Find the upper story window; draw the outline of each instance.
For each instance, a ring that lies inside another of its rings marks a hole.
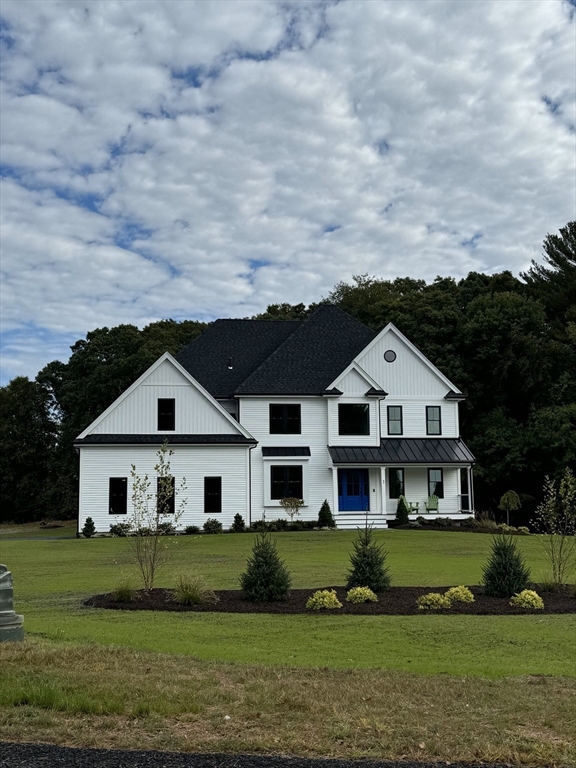
[[[426,406],[426,431],[427,435],[441,435],[441,406]]]
[[[339,431],[339,435],[370,435],[369,412],[369,404],[339,404],[338,409]]]
[[[387,406],[388,428],[388,435],[403,435],[403,423],[402,406]]]
[[[158,400],[157,427],[159,431],[175,431],[175,399],[171,398],[159,398]]]
[[[300,404],[270,404],[269,409],[269,428],[270,434],[301,434],[301,408]]]

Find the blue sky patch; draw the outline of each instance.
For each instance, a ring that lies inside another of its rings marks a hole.
[[[322,234],[328,234],[336,231],[340,229],[342,225],[333,224],[331,224],[326,226],[323,230]]]
[[[473,249],[477,247],[478,243],[483,236],[483,233],[477,231],[471,238],[461,241],[460,245],[465,248]]]

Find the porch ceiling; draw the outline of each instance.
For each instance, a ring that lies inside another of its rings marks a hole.
[[[333,464],[372,464],[385,465],[396,464],[400,465],[415,464],[470,464],[474,462],[475,458],[461,438],[383,438],[379,447],[353,446],[329,446],[329,450]]]

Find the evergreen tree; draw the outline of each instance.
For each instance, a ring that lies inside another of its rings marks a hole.
[[[268,532],[262,532],[255,538],[251,556],[248,560],[246,572],[241,575],[240,584],[245,597],[252,602],[271,602],[285,599],[291,586],[291,577],[284,563],[280,558],[276,545]]]
[[[82,535],[86,538],[91,538],[95,533],[95,525],[91,517],[87,517],[84,525],[82,529]]]
[[[354,587],[369,587],[374,592],[381,592],[389,588],[390,584],[389,570],[385,565],[386,553],[381,546],[374,541],[372,528],[367,526],[363,529],[358,529],[357,536],[353,544],[353,551],[350,556],[351,568],[348,574],[346,589],[350,589]]]
[[[522,554],[518,549],[512,536],[500,535],[493,538],[491,554],[487,563],[483,568],[483,583],[486,595],[497,597],[508,598],[529,587],[530,581],[530,571],[525,562]]]
[[[398,525],[408,525],[409,521],[409,510],[407,502],[404,496],[402,494],[398,500],[395,520]]]
[[[329,504],[327,500],[324,500],[319,511],[318,522],[318,526],[321,528],[327,527],[330,528],[334,528],[335,524],[331,509]]]

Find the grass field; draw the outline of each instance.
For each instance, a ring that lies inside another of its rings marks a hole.
[[[56,741],[60,743],[204,750],[281,751],[294,754],[503,760],[532,765],[569,765],[576,762],[574,708],[570,703],[576,693],[573,616],[293,616],[214,614],[163,614],[99,611],[81,607],[87,595],[111,590],[124,575],[134,573],[125,539],[70,539],[32,528],[2,535],[1,556],[15,576],[15,609],[25,615],[26,644],[0,646],[0,738]],[[383,531],[375,534],[386,549],[394,584],[442,586],[479,583],[491,541],[490,535],[417,531]],[[173,559],[158,581],[158,586],[172,586],[177,573],[184,569],[202,574],[213,588],[234,588],[252,546],[252,535],[176,537]],[[277,535],[278,547],[292,573],[294,587],[312,588],[344,583],[353,532],[304,532]],[[536,579],[546,570],[540,544],[533,536],[517,538]],[[225,726],[224,713],[233,719]]]

